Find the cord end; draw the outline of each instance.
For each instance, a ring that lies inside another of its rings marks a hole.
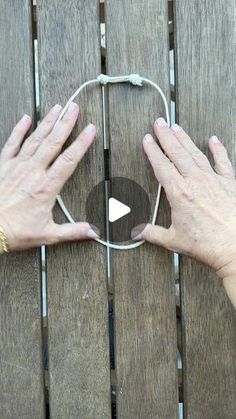
[[[138,75],[140,74],[130,74],[129,79],[130,83],[134,85],[140,86],[140,88],[143,84],[143,80],[141,76]]]

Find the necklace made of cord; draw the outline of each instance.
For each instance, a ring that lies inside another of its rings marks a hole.
[[[153,87],[157,90],[160,95],[162,99],[164,104],[167,124],[170,125],[170,118],[168,104],[166,97],[159,85],[148,79],[137,74],[132,74],[123,76],[111,77],[107,75],[101,74],[96,79],[90,80],[81,85],[76,91],[70,98],[63,109],[57,120],[55,126],[62,119],[68,109],[71,102],[81,93],[83,89],[89,86],[101,85],[103,90],[103,96],[104,94],[104,86],[109,83],[115,84],[116,83],[123,83],[127,82],[132,84],[132,85],[141,87],[145,84],[149,85]],[[97,238],[95,240],[109,249],[128,250],[136,248],[140,246],[144,243],[144,240],[139,241],[126,245],[120,245]],[[59,194],[57,197],[57,201],[60,207],[67,219],[71,223],[76,223],[73,217],[68,210],[61,196]],[[154,225],[156,222],[159,207],[161,192],[161,185],[159,182],[156,198],[154,210],[151,222]],[[104,141],[106,136],[106,131],[103,130]],[[103,107],[103,120],[105,117],[105,110]]]

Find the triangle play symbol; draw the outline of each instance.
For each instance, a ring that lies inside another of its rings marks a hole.
[[[113,222],[123,217],[131,212],[131,208],[119,201],[114,198],[109,198],[109,221],[112,222]]]

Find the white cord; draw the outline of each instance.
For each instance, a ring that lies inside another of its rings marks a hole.
[[[105,85],[109,83],[119,83],[128,82],[134,85],[142,87],[144,82],[145,83],[155,88],[160,94],[164,104],[167,124],[170,125],[170,118],[168,105],[166,97],[161,88],[155,83],[148,79],[136,74],[115,77],[111,77],[107,75],[101,74],[96,79],[88,81],[81,85],[71,97],[66,104],[58,118],[55,124],[55,127],[63,117],[67,110],[70,104],[81,92],[85,87],[98,84]],[[108,248],[119,250],[130,250],[136,248],[140,246],[144,243],[144,240],[140,241],[127,245],[119,245],[102,240],[98,238],[95,240]],[[72,216],[66,207],[60,195],[57,196],[57,201],[61,209],[70,223],[76,223]],[[154,211],[152,219],[151,224],[155,224],[158,212],[160,200],[161,192],[161,185],[159,182],[157,193]]]

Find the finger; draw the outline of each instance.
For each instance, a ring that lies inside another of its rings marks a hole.
[[[43,119],[40,123],[36,129],[25,141],[19,153],[19,156],[26,157],[31,157],[45,138],[45,137],[49,135],[53,128],[62,110],[62,106],[56,104],[48,113]]]
[[[52,225],[49,229],[47,233],[46,244],[54,244],[62,242],[74,241],[81,240],[91,239],[95,239],[99,237],[99,235],[96,231],[95,227],[91,228],[89,224],[85,222],[78,222],[73,224],[71,223],[66,223],[61,225],[54,223]]]
[[[216,136],[212,136],[209,141],[208,145],[211,152],[212,153],[215,165],[214,168],[217,174],[227,178],[230,178],[234,179],[235,177],[234,170],[228,156],[226,149]]]
[[[72,102],[69,107],[63,118],[55,125],[51,132],[47,137],[40,145],[35,153],[32,158],[46,167],[53,161],[60,151],[63,145],[71,133],[77,120],[79,113],[79,109],[78,105]]]
[[[198,148],[187,134],[179,125],[175,124],[171,126],[171,128],[175,136],[176,136],[180,143],[189,154],[200,169],[208,173],[212,173],[213,171],[212,167],[208,159],[204,153]]]
[[[198,167],[189,154],[185,149],[180,143],[166,122],[163,118],[159,118],[154,125],[154,130],[164,151],[169,158],[174,164],[179,171],[183,176],[187,176],[197,171]]]
[[[171,247],[172,234],[170,229],[167,229],[160,226],[149,224],[148,223],[144,229],[143,229],[141,225],[141,230],[140,230],[139,226],[135,227],[131,232],[131,236],[133,240],[145,240],[151,243],[162,246],[162,247],[169,248]]]
[[[90,146],[93,142],[95,138],[96,133],[96,129],[93,124],[89,124],[82,132],[74,142],[61,154],[47,171],[48,178],[54,183],[57,194],[60,191],[64,184],[74,172],[79,162],[87,151]]]
[[[150,134],[148,134],[144,137],[143,144],[144,150],[151,164],[157,179],[161,184],[164,188],[167,194],[171,192],[173,180],[175,182],[182,182],[183,179],[173,164],[164,154],[161,149]]]
[[[25,114],[17,124],[14,128],[9,138],[5,144],[1,152],[0,156],[1,160],[7,160],[15,157],[19,151],[19,150],[24,138],[30,127],[32,122],[30,116],[29,116]]]

